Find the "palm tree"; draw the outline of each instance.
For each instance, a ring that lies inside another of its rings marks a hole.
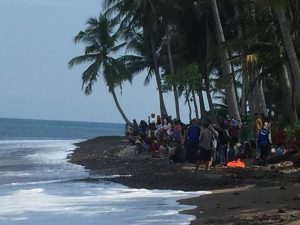
[[[277,6],[279,7],[275,7],[279,23],[282,36],[282,40],[290,63],[291,71],[293,75],[295,84],[295,89],[299,91],[295,91],[296,105],[298,114],[300,117],[300,68],[296,52],[293,43],[291,35],[291,33],[288,21],[287,21],[283,7]]]
[[[165,41],[166,43],[168,63],[171,76],[175,76],[175,68],[172,51],[171,45],[174,38],[177,34],[176,29],[176,20],[175,18],[177,14],[181,13],[180,8],[180,6],[176,0],[165,0],[157,2],[159,3],[158,8],[159,9],[158,14],[161,15],[161,22],[163,25],[163,29]],[[173,88],[174,98],[175,104],[176,116],[180,121],[180,115],[179,98],[178,87],[174,85],[172,88]]]
[[[240,40],[235,41],[240,45],[239,50],[232,50],[240,53],[242,60],[241,66],[243,69],[243,75],[244,87],[248,86],[248,88],[242,90],[242,111],[245,112],[246,101],[245,97],[248,98],[250,112],[265,112],[268,106],[269,115],[275,109],[285,121],[294,123],[298,120],[295,112],[293,92],[291,77],[288,73],[290,70],[290,65],[284,62],[288,60],[287,52],[283,51],[284,47],[282,43],[282,35],[281,28],[278,22],[277,10],[282,9],[283,6],[280,0],[273,1],[271,5],[273,10],[270,7],[270,1],[255,1],[251,4],[247,4],[243,1],[235,0],[234,8],[235,16],[234,24],[238,24],[236,31]],[[276,91],[283,94],[284,103],[284,107],[281,107],[281,100],[274,97]],[[276,82],[281,82],[277,88]],[[240,14],[239,9],[242,9]]]
[[[125,55],[120,58],[125,64],[127,69],[131,74],[135,75],[140,73],[145,70],[147,71],[147,75],[144,81],[144,85],[148,85],[151,81],[152,77],[156,75],[156,66],[154,63],[153,56],[151,48],[150,43],[145,40],[142,33],[136,32],[134,28],[121,30],[118,31],[120,36],[126,41],[127,45],[126,51]],[[166,114],[161,111],[165,116]]]
[[[205,23],[206,9],[202,8],[203,4],[199,3],[202,1],[196,1],[200,4],[196,4],[192,1],[183,2],[185,1],[174,0],[170,10],[170,8],[168,8],[167,12],[161,13],[165,29],[166,51],[168,54],[174,58],[174,66],[175,72],[184,65],[194,64],[197,65],[198,74],[197,83],[193,88],[197,93],[199,98],[200,108],[202,117],[206,116],[206,113],[204,105],[203,92],[204,90],[209,104],[210,111],[207,116],[215,121],[215,115],[210,90],[208,65],[207,60],[207,42],[206,33],[204,29]],[[168,39],[170,39],[172,48],[168,48]],[[171,70],[172,66],[170,64],[170,75],[172,76]],[[170,62],[171,57],[168,57]],[[167,31],[169,31],[169,36]]]
[[[287,68],[286,63],[283,62],[282,65],[282,69],[281,73],[283,73],[279,75],[281,84],[282,84],[282,90],[284,102],[286,103],[286,111],[288,115],[290,123],[292,124],[296,124],[298,122],[298,118],[296,110],[295,111],[293,102],[294,103],[292,91],[292,85],[290,81],[288,72]]]
[[[171,41],[169,29],[168,25],[165,25],[165,31],[167,50],[169,63],[170,67],[171,75],[174,76],[175,76],[175,70],[174,66],[172,53],[171,50]],[[180,120],[180,113],[179,102],[179,98],[177,86],[174,85],[173,87],[174,97],[176,113],[176,118]]]
[[[69,68],[72,68],[76,65],[87,63],[92,63],[82,74],[82,87],[86,95],[91,95],[93,86],[98,79],[100,75],[102,75],[108,87],[109,92],[113,95],[113,98],[118,109],[124,120],[128,125],[130,122],[123,111],[118,101],[115,91],[115,87],[121,85],[123,81],[131,80],[131,76],[126,69],[123,62],[119,59],[114,58],[112,55],[120,50],[126,43],[117,44],[117,35],[113,33],[117,21],[110,20],[105,16],[101,14],[98,18],[90,18],[87,23],[87,27],[84,31],[80,31],[74,39],[75,43],[79,43],[80,42],[85,44],[85,51],[83,55],[75,57],[68,62]]]
[[[223,74],[227,76],[230,76],[230,78],[227,85],[226,86],[226,98],[228,106],[228,111],[229,115],[231,118],[240,119],[240,115],[238,105],[236,100],[236,96],[231,68],[231,66],[229,62],[229,58],[227,50],[224,47],[221,51],[221,59]],[[221,44],[225,43],[225,39],[223,30],[220,18],[217,4],[216,0],[211,0],[211,4],[213,12],[215,22],[215,26],[218,43]]]
[[[156,5],[150,0],[104,0],[104,6],[107,15],[113,15],[116,20],[120,22],[120,29],[136,29],[142,28],[144,40],[150,43],[149,44],[151,51],[154,68],[154,72],[157,84],[157,88],[159,93],[159,98],[161,115],[167,115],[167,111],[165,106],[163,94],[160,71],[160,67],[158,59],[158,41],[160,38],[160,33],[159,31],[160,25],[156,11],[157,11]]]

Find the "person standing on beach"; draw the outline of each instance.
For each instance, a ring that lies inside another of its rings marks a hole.
[[[196,161],[196,155],[198,148],[200,133],[201,129],[199,125],[198,126],[198,122],[195,118],[191,121],[191,125],[188,127],[187,132],[186,152],[186,161],[190,163],[195,163]]]
[[[258,140],[257,144],[258,144],[260,151],[260,158],[262,162],[262,163],[266,163],[268,158],[269,151],[270,145],[270,136],[269,125],[266,121],[264,124],[264,127],[259,131]]]
[[[228,123],[229,122],[225,121],[220,124],[218,130],[217,128],[218,134],[218,138],[217,155],[217,163],[221,163],[225,165],[227,164],[227,153],[229,141],[229,133],[227,130]]]
[[[148,117],[148,124],[154,126],[155,126],[156,122],[156,118],[154,113],[152,113],[151,116]]]
[[[276,145],[276,148],[281,148],[284,144],[285,137],[284,133],[284,129],[282,124],[278,123],[276,129],[276,137],[275,141]]]
[[[176,143],[181,145],[182,144],[183,144],[184,139],[182,133],[182,124],[180,120],[176,120],[175,123],[174,131],[173,136],[173,138]]]
[[[201,162],[204,162],[205,164],[205,171],[209,170],[208,169],[210,159],[211,161],[212,151],[212,144],[213,134],[209,128],[209,124],[205,122],[204,124],[203,122],[203,129],[200,135],[199,144],[200,149],[200,153],[197,158],[197,163],[195,169],[195,173],[197,173],[199,167]]]
[[[255,113],[255,120],[253,128],[253,139],[256,144],[258,141],[258,138],[260,130],[263,128],[263,119],[262,114],[260,115],[257,113]],[[257,143],[256,149],[256,159],[259,159],[260,157],[260,149],[258,145]]]
[[[216,151],[217,147],[217,143],[218,133],[216,129],[217,127],[214,123],[213,125],[209,119],[207,119],[208,127],[208,128],[211,132],[212,133],[211,148],[212,153],[210,154],[212,154],[211,161],[211,165],[214,166],[216,165],[217,153]]]

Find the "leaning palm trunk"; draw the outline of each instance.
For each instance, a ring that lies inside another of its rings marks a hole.
[[[294,79],[295,90],[297,90],[295,93],[296,107],[298,115],[299,117],[300,113],[300,68],[298,60],[292,40],[291,36],[290,31],[289,25],[284,12],[283,8],[276,8],[276,13],[279,21],[282,37],[283,43],[288,56],[289,62],[291,67],[291,71]]]
[[[282,67],[282,73],[280,76],[280,81],[282,85],[282,92],[284,100],[283,100],[286,104],[286,108],[287,114],[289,117],[290,123],[293,124],[297,123],[298,122],[298,118],[297,113],[294,106],[293,97],[293,92],[291,83],[289,77],[287,67],[283,62]]]
[[[119,110],[120,113],[126,123],[126,124],[130,125],[131,123],[126,116],[121,107],[118,101],[117,97],[115,93],[114,88],[110,88],[109,90],[111,94],[112,92],[113,98],[114,100],[118,110]]]
[[[229,76],[230,76],[228,83],[225,88],[226,94],[226,98],[228,106],[228,113],[231,118],[234,118],[240,120],[240,115],[238,105],[236,99],[236,95],[234,87],[233,76],[230,74],[232,73],[230,64],[228,61],[229,58],[227,50],[224,47],[221,51],[221,59],[223,74]],[[219,14],[216,0],[211,0],[211,3],[213,11],[216,29],[216,33],[219,45],[225,43],[225,39],[221,22]]]
[[[165,116],[163,115],[167,116],[167,113],[163,97],[162,87],[161,83],[161,79],[160,75],[158,62],[156,53],[155,49],[154,38],[152,32],[150,32],[150,41],[152,54],[154,66],[155,73],[157,85],[158,90],[159,94],[160,108],[161,117]]]
[[[171,76],[175,76],[175,71],[174,67],[173,60],[171,52],[170,38],[168,28],[169,27],[165,26],[166,33],[167,47],[169,63],[170,64]],[[180,119],[180,115],[179,100],[177,86],[175,85],[173,85],[174,98],[175,102],[176,115],[177,119],[181,120]]]

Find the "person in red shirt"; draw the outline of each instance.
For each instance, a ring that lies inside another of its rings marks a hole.
[[[294,133],[291,138],[289,140],[287,145],[288,149],[291,149],[297,146],[298,142],[296,137]]]
[[[280,146],[284,145],[284,141],[285,137],[284,134],[284,130],[281,124],[279,124],[277,125],[276,136],[276,143],[277,147],[282,147]]]

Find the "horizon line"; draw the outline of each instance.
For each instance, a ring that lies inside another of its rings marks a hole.
[[[71,122],[88,123],[98,123],[115,124],[124,124],[126,123],[116,122],[104,122],[88,121],[79,121],[73,120],[57,119],[44,119],[28,118],[22,118],[6,117],[0,117],[0,119],[6,119],[23,120],[28,120],[45,121],[49,121],[66,122]]]

